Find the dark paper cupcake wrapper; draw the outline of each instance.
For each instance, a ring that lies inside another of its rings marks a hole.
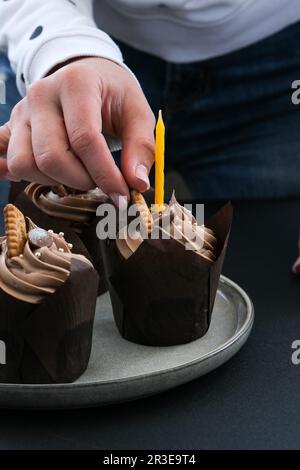
[[[73,382],[86,370],[90,355],[98,282],[98,277],[94,268],[81,260],[73,259],[71,263],[71,270],[70,275],[66,282],[51,295],[47,296],[41,304],[31,304],[17,300],[0,289],[0,303],[1,307],[0,322],[0,339],[6,345],[6,357],[5,364],[0,364],[0,383],[58,383]]]
[[[108,291],[103,261],[101,252],[101,248],[99,244],[99,239],[97,238],[96,229],[99,220],[96,216],[93,221],[89,224],[85,224],[85,226],[78,235],[90,254],[90,257],[97,272],[99,276],[98,296]]]
[[[187,343],[203,336],[208,330],[220,276],[227,246],[232,217],[232,205],[228,203],[206,222],[206,226],[214,231],[218,244],[216,250],[217,259],[213,264],[204,258],[188,250],[174,239],[166,240],[145,240],[131,257],[126,260],[122,259],[118,251],[114,240],[108,240],[101,243],[104,262],[113,309],[115,321],[121,336],[130,341],[146,345],[157,346],[166,346]]]
[[[68,242],[72,243],[74,247],[74,252],[81,253],[80,249],[82,244],[77,243],[78,237],[84,245],[86,249],[84,253],[92,262],[98,273],[99,278],[98,295],[100,295],[107,291],[107,287],[106,283],[103,263],[99,241],[96,234],[96,226],[98,222],[96,215],[92,222],[88,224],[81,223],[81,224],[72,223],[71,221],[65,220],[51,216],[41,211],[30,199],[23,191],[23,186],[20,186],[20,183],[16,183],[11,186],[12,202],[27,216],[31,218],[36,224],[46,229],[52,229],[56,232],[62,231],[68,234]]]

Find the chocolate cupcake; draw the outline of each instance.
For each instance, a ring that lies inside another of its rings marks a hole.
[[[85,192],[74,190],[62,185],[54,187],[32,183],[25,188],[25,194],[19,194],[15,200],[16,205],[22,210],[25,206],[26,213],[39,222],[41,217],[41,213],[46,214],[50,219],[50,224],[55,229],[58,220],[64,221],[79,237],[86,247],[93,262],[95,268],[99,275],[99,288],[98,293],[101,294],[107,291],[104,273],[103,263],[96,232],[97,219],[96,214],[97,209],[100,204],[107,201],[108,197],[98,188]],[[33,204],[31,208],[28,204],[27,197]]]
[[[109,239],[102,242],[102,250],[109,289],[113,307],[114,317],[121,336],[130,341],[150,346],[166,346],[187,343],[203,336],[208,330],[220,275],[224,259],[232,218],[232,208],[230,203],[226,205],[206,222],[205,226],[199,226],[192,214],[177,202],[174,195],[165,210],[160,213],[150,212],[142,195],[132,191],[133,201],[137,206],[140,217],[139,229],[130,231],[130,223],[118,233],[116,239]]]
[[[71,382],[78,378],[86,369],[90,356],[98,281],[98,276],[90,261],[81,254],[74,254],[72,245],[65,240],[63,233],[57,233],[39,228],[29,218],[26,225],[23,214],[14,206],[10,204],[5,207],[6,236],[0,239],[0,303],[1,307],[0,324],[0,339],[6,346],[6,359],[5,364],[0,365],[0,382],[13,383],[56,383]]]

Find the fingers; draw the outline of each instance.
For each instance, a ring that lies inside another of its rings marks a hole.
[[[86,76],[79,79],[77,75],[72,76],[73,70],[70,69],[71,76],[68,81],[68,87],[62,90],[61,96],[61,100],[65,123],[70,143],[73,150],[81,161],[96,185],[115,200],[118,200],[118,195],[129,197],[127,185],[112,156],[102,132],[101,105],[102,107],[100,92],[97,85],[86,83]],[[74,96],[76,101],[76,106],[74,106]]]
[[[55,181],[49,178],[39,171],[34,159],[31,140],[31,130],[28,123],[19,118],[14,121],[13,130],[9,143],[7,151],[7,164],[10,174],[17,180],[33,181],[37,183],[54,185]]]
[[[128,185],[143,192],[149,187],[148,175],[154,160],[154,131],[155,119],[143,94],[131,77],[121,68],[109,61],[97,59],[94,63],[91,59],[85,65],[87,73],[82,73],[84,63],[73,66],[37,82],[29,88],[27,97],[16,107],[8,127],[13,130],[11,136],[7,125],[0,129],[0,152],[7,151],[8,169],[14,177],[31,180],[48,184],[62,183],[75,188],[85,190],[97,185],[117,203],[120,195],[129,197]],[[123,175],[115,163],[102,132],[102,114],[105,123],[104,130],[111,134],[116,134],[123,139],[123,147],[121,162]],[[5,162],[0,161],[0,175],[6,173]]]
[[[129,186],[140,191],[144,191],[148,189],[150,185],[148,176],[154,160],[155,151],[154,134],[155,119],[151,110],[145,98],[142,93],[138,91],[137,97],[133,96],[127,95],[124,106],[124,111],[122,115],[121,135],[123,146],[121,157],[121,164],[122,172]]]
[[[31,139],[31,131],[26,111],[25,100],[21,100],[14,108],[11,114],[10,122],[8,126],[10,135],[7,150],[7,165],[10,176],[7,178],[17,181],[23,180],[33,181],[45,184],[53,184],[53,180],[49,179],[39,172],[39,171],[35,164],[32,150]]]
[[[41,82],[32,88],[28,96],[30,107],[31,130],[32,136],[32,148],[36,166],[40,173],[46,175],[54,181],[62,183],[77,189],[87,190],[96,186],[81,161],[74,154],[71,150],[62,114],[58,106],[53,99],[53,95],[49,93],[49,87],[45,88],[45,83]]]

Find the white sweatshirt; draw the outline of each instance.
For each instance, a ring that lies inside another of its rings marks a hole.
[[[137,48],[172,62],[190,62],[210,58],[227,53],[251,44],[276,32],[300,19],[300,0],[113,0],[35,0],[0,0],[0,50],[7,51],[12,67],[16,73],[18,89],[24,95],[28,86],[35,81],[41,78],[56,65],[76,56],[98,56],[108,58],[120,64],[123,62],[121,52],[109,35],[113,36]]]

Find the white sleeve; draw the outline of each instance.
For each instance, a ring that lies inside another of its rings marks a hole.
[[[9,60],[17,78],[17,85],[21,95],[25,96],[27,87],[34,82],[43,77],[55,66],[77,56],[95,56],[107,58],[119,64],[124,66],[121,52],[112,39],[104,32],[98,29],[93,19],[93,0],[0,0],[0,49],[8,53]]]

